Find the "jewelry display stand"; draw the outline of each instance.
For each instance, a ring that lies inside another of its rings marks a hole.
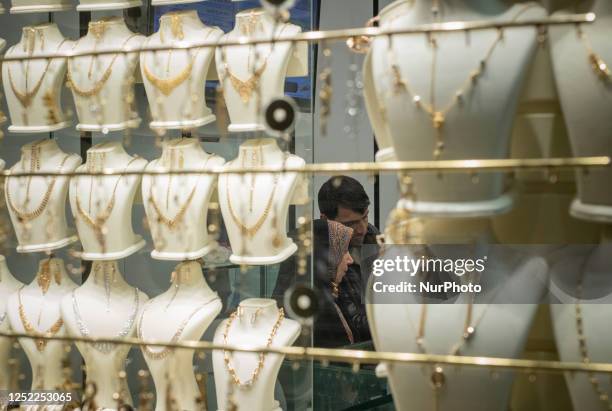
[[[94,55],[69,58],[67,68],[67,81],[73,95],[79,122],[76,128],[81,131],[97,131],[105,133],[137,127],[140,123],[140,119],[134,107],[134,92],[133,88],[135,73],[138,63],[138,52],[126,53]],[[89,52],[106,49],[123,49],[140,47],[145,37],[130,31],[121,17],[110,17],[101,20],[90,22],[87,34],[77,41],[64,47],[64,51],[81,52]]]
[[[75,177],[71,179],[69,195],[72,212],[83,248],[81,258],[85,260],[113,260],[125,258],[141,249],[145,244],[144,238],[134,233],[132,223],[132,210],[135,197],[140,187],[141,175],[121,175],[115,176],[105,176]],[[104,171],[143,171],[147,163],[145,159],[130,156],[124,149],[120,142],[111,142],[95,145],[87,151],[87,162],[76,170],[97,173]]]
[[[9,296],[25,285],[19,281],[12,275],[7,266],[5,257],[0,254],[0,332],[11,332],[10,321],[8,320],[7,303]],[[13,342],[9,339],[5,338],[0,338],[0,364],[8,364],[9,356]],[[8,367],[0,367],[0,390],[9,390],[9,386],[11,371]]]
[[[235,264],[258,265],[276,264],[288,258],[298,249],[295,243],[287,237],[286,228],[289,204],[302,204],[307,190],[307,183],[296,173],[269,174],[265,173],[246,173],[244,174],[223,174],[219,176],[219,202],[232,250],[230,261]],[[272,167],[300,167],[306,163],[302,158],[282,152],[274,139],[270,138],[249,139],[240,145],[238,157],[225,165],[226,170],[263,166]]]
[[[492,237],[491,225],[484,222],[485,232],[462,233],[476,240],[475,256],[487,255],[486,268],[478,282],[484,291],[478,295],[461,294],[457,299],[438,304],[427,304],[424,312],[419,294],[406,294],[401,303],[389,304],[389,294],[372,292],[372,284],[368,285],[367,313],[374,345],[378,352],[405,352],[450,355],[457,349],[456,355],[513,358],[521,358],[539,304],[505,304],[501,301],[540,301],[547,291],[548,266],[543,258],[524,255],[511,249],[489,248]],[[393,364],[389,366],[384,365],[377,367],[377,374],[388,378],[396,410],[437,410],[441,411],[461,409],[507,411],[514,374],[502,370],[495,379],[490,378],[491,371],[487,369],[468,369],[440,366],[438,370],[433,365],[427,366]],[[404,272],[388,272],[381,278],[384,284],[394,284],[404,281],[415,283],[418,290],[421,276],[411,277]],[[418,259],[410,251],[402,250],[400,255]],[[459,281],[466,284],[472,277],[466,273]],[[435,258],[436,246],[431,246],[432,258]],[[463,340],[462,333],[468,333],[468,337]],[[437,389],[432,388],[434,383],[440,384]],[[390,250],[397,252],[401,248],[395,247]],[[392,254],[381,258],[395,258]],[[472,316],[466,317],[469,309]]]
[[[66,199],[68,191],[68,178],[55,176],[50,178],[42,177],[14,177],[5,179],[5,198],[11,221],[15,231],[18,243],[17,251],[23,253],[52,251],[66,246],[78,240],[73,228],[68,227],[66,219]],[[21,147],[21,160],[11,168],[11,172],[37,172],[44,171],[68,173],[74,171],[81,162],[79,155],[66,153],[61,150],[55,140],[46,139],[27,144]]]
[[[35,279],[28,285],[20,289],[8,298],[7,307],[7,312],[11,327],[15,332],[28,334],[47,333],[54,336],[61,336],[66,335],[60,310],[61,299],[77,287],[71,278],[67,275],[63,260],[56,258],[48,258],[39,262],[39,268]],[[27,357],[32,371],[31,390],[54,390],[63,383],[62,366],[61,362],[64,354],[64,344],[60,341],[52,341],[24,338],[20,338],[19,342]],[[51,409],[61,410],[61,405]]]
[[[214,54],[214,48],[192,48],[188,50],[174,50],[154,52],[141,52],[140,57],[140,68],[148,99],[153,120],[150,124],[151,129],[187,129],[199,127],[214,121],[216,117],[206,105],[203,83],[206,81]],[[160,17],[160,27],[158,32],[147,38],[146,46],[190,45],[196,42],[217,41],[223,33],[219,28],[206,26],[201,22],[195,10],[169,12]]]
[[[150,340],[174,342],[183,341],[198,341],[222,309],[222,303],[217,294],[206,283],[200,264],[196,262],[186,262],[178,265],[173,271],[170,289],[149,301],[145,306],[138,322],[138,338],[142,340]],[[200,395],[193,368],[194,350],[173,350],[169,348],[151,347],[145,346],[142,350],[153,379],[157,394],[155,411],[162,411],[166,409],[168,391],[170,388],[178,409],[191,410],[197,409],[196,398]]]
[[[216,64],[218,76],[222,83],[226,103],[231,123],[227,130],[231,132],[261,131],[265,129],[259,107],[263,107],[270,100],[284,95],[284,82],[286,76],[305,76],[308,72],[308,56],[307,47],[300,43],[295,47],[289,42],[240,46],[218,47],[216,53]],[[239,12],[236,16],[236,26],[232,31],[224,35],[220,40],[235,40],[241,37],[260,39],[275,38],[300,33],[301,27],[291,24],[277,24],[272,17],[261,9],[251,9]]]
[[[44,133],[56,131],[70,126],[71,122],[67,120],[62,109],[60,100],[63,81],[66,71],[66,58],[41,59],[10,61],[2,65],[2,73],[4,92],[7,102],[11,123],[8,130],[13,133]],[[62,48],[66,41],[55,23],[44,23],[37,25],[23,27],[20,41],[8,49],[6,53],[6,57],[28,57],[57,52]]]
[[[224,411],[234,409],[248,409],[252,411],[280,411],[279,403],[274,398],[274,387],[284,356],[276,354],[261,354],[215,350],[212,355],[216,392],[218,403],[218,411]],[[298,322],[285,318],[282,309],[278,308],[275,301],[270,299],[248,298],[240,303],[238,310],[220,324],[215,333],[213,343],[249,347],[280,347],[291,346],[300,334],[301,328]],[[234,404],[229,404],[227,398],[231,398]]]
[[[61,302],[61,311],[68,335],[79,337],[107,337],[111,338],[136,337],[136,322],[141,313],[143,305],[148,299],[146,295],[126,282],[115,261],[97,261],[92,264],[91,273],[85,283],[67,296]],[[96,403],[98,407],[116,409],[117,400],[112,398],[114,393],[119,393],[126,404],[132,405],[130,392],[126,380],[117,378],[118,374],[123,371],[130,346],[99,343],[85,343],[75,342],[83,358],[86,365],[87,383],[94,382],[97,388]]]
[[[612,119],[609,114],[612,109],[612,94],[610,68],[612,61],[612,52],[608,40],[612,34],[612,3],[605,0],[598,0],[593,2],[591,9],[597,16],[596,22],[588,27],[581,27],[551,28],[551,54],[556,82],[562,108],[574,155],[578,156],[601,155],[612,155],[612,137],[609,132],[612,126]],[[612,178],[612,169],[608,167],[588,173],[577,172],[578,196],[572,203],[570,211],[574,217],[590,221],[612,223],[612,192],[601,187],[608,187]],[[600,67],[601,63],[607,67],[607,72]]]
[[[504,158],[509,156],[509,142],[520,93],[537,47],[537,31],[532,27],[505,29],[501,40],[499,31],[493,29],[470,32],[469,39],[462,33],[440,33],[429,37],[437,46],[427,41],[428,36],[416,34],[392,36],[389,48],[388,37],[382,36],[373,40],[370,58],[371,74],[366,66],[365,75],[374,80],[374,92],[366,92],[371,115],[378,106],[388,124],[391,146],[382,142],[383,151],[379,155],[380,160],[392,158],[392,152],[399,161],[441,159]],[[492,215],[507,211],[512,206],[512,197],[504,193],[503,176],[498,174],[481,175],[477,182],[468,174],[455,174],[440,176],[433,173],[412,177],[419,197],[416,202],[400,201],[397,206],[421,215],[463,217],[486,214]],[[518,4],[511,6],[501,0],[489,1],[484,4],[454,0],[440,0],[437,13],[433,11],[431,0],[417,0],[409,10],[405,2],[394,2],[380,13],[380,26],[384,28],[401,28],[435,22],[486,20],[508,21],[544,17],[546,11],[534,4]]]
[[[72,1],[62,0],[11,0],[10,14],[35,13],[46,13],[70,10],[74,8]]]
[[[210,200],[216,187],[217,178],[215,174],[189,175],[170,175],[159,176],[144,176],[142,182],[142,196],[149,225],[155,248],[150,255],[155,259],[180,261],[197,259],[204,256],[217,247],[217,243],[208,234],[207,212]],[[195,170],[202,169],[203,171],[222,166],[225,162],[223,158],[205,152],[197,139],[183,138],[163,142],[162,157],[153,161],[146,167],[146,171],[179,170],[184,169]]]

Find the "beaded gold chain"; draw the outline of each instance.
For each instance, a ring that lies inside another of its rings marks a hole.
[[[266,353],[262,352],[259,352],[259,359],[256,367],[251,374],[251,378],[244,382],[241,381],[231,363],[231,356],[228,351],[224,350],[224,360],[225,366],[231,377],[234,384],[241,388],[251,388],[256,381],[264,365]],[[278,308],[278,316],[267,339],[267,342],[265,348],[270,348],[274,338],[280,327],[284,318],[284,312],[283,308]],[[223,336],[223,342],[227,345],[229,344],[228,337],[230,329],[232,324],[238,316],[238,310],[235,310],[230,316],[225,325]]]

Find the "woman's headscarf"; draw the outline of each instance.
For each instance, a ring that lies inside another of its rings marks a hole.
[[[327,220],[329,235],[328,271],[330,275],[330,281],[335,281],[335,279],[337,268],[346,252],[348,251],[350,241],[353,233],[353,229],[335,221]]]

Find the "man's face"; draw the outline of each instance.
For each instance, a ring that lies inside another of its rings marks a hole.
[[[366,209],[365,213],[361,214],[350,209],[339,206],[338,209],[338,213],[334,221],[338,222],[353,229],[353,234],[350,243],[351,246],[360,246],[363,242],[364,238],[367,233],[368,225],[368,217],[369,209]]]

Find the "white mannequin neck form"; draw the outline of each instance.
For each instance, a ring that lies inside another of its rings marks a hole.
[[[11,329],[7,311],[7,305],[8,297],[20,288],[23,287],[23,283],[14,278],[7,266],[5,257],[0,254],[0,331],[5,332],[10,331]],[[12,340],[3,337],[0,341],[0,364],[7,364],[12,346]],[[9,367],[0,367],[0,390],[9,389],[10,377],[12,373]]]
[[[50,179],[43,177],[26,177],[24,178],[10,178],[5,181],[5,197],[8,207],[9,213],[18,241],[17,252],[24,253],[45,251],[47,252],[62,248],[78,240],[73,228],[68,227],[65,215],[66,196],[68,191],[69,179],[65,177],[54,177]],[[55,140],[49,139],[42,139],[22,146],[20,160],[10,170],[17,172],[38,172],[42,171],[59,172],[72,172],[81,162],[80,157],[62,151]]]
[[[13,133],[43,133],[55,131],[68,127],[71,123],[66,117],[62,108],[60,97],[66,68],[66,59],[41,59],[39,60],[15,61],[3,65],[3,81],[11,123],[8,130]],[[57,52],[64,43],[65,39],[55,23],[44,23],[36,25],[23,27],[20,41],[7,51],[7,56],[16,58]]]

